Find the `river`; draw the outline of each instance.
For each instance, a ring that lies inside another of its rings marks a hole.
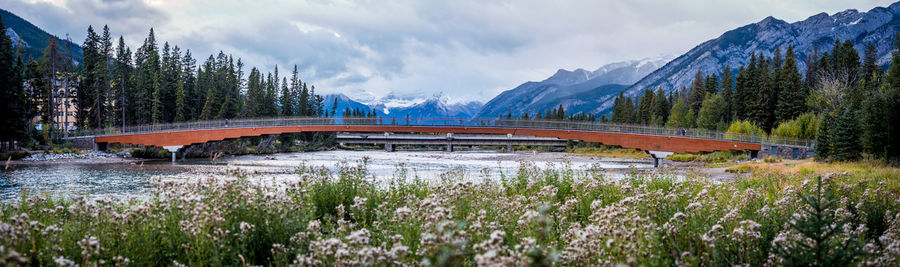
[[[564,153],[540,152],[523,152],[507,153],[491,151],[463,151],[450,153],[435,151],[400,151],[396,152],[335,150],[333,151],[287,153],[268,155],[252,155],[228,157],[212,162],[206,159],[195,159],[173,163],[166,161],[99,163],[88,160],[78,160],[55,162],[34,162],[26,164],[14,164],[5,170],[0,170],[0,200],[7,201],[18,199],[24,194],[71,198],[78,197],[100,198],[107,197],[124,198],[128,197],[145,198],[152,189],[149,182],[152,177],[179,179],[227,169],[241,169],[260,176],[272,176],[291,177],[296,176],[295,170],[301,166],[325,167],[335,172],[340,166],[357,165],[365,160],[367,169],[379,181],[390,181],[401,170],[406,170],[407,177],[428,180],[440,179],[441,174],[453,171],[459,173],[470,179],[494,179],[515,174],[523,162],[533,163],[537,168],[554,168],[568,166],[574,169],[605,169],[610,177],[622,176],[622,169],[637,168],[641,169],[652,168],[649,161],[593,158]]]

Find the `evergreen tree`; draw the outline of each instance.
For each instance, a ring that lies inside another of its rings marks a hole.
[[[114,126],[115,118],[115,110],[113,105],[115,97],[115,92],[111,86],[113,75],[113,56],[114,50],[110,32],[108,26],[104,24],[103,33],[99,41],[99,51],[100,61],[97,70],[97,84],[98,92],[95,98],[95,115],[97,119],[97,127],[109,127]]]
[[[284,116],[293,116],[294,114],[292,107],[292,103],[291,94],[286,77],[282,77],[283,81],[281,84],[281,90],[279,102],[281,109],[280,115]]]
[[[831,147],[831,137],[830,130],[834,128],[835,122],[835,118],[830,114],[826,113],[822,115],[822,122],[819,123],[819,129],[817,130],[815,146],[816,150],[816,156],[820,159],[828,159],[831,155],[832,150]]]
[[[0,34],[0,99],[2,99],[2,103],[0,103],[0,119],[0,141],[5,141],[24,140],[26,137],[27,121],[26,112],[25,93],[23,83],[23,72],[24,65],[20,57],[16,57],[12,46],[12,42],[9,36],[5,34]],[[7,32],[5,26],[0,19],[0,33]]]
[[[664,91],[660,87],[654,97],[652,112],[652,115],[654,119],[654,123],[650,124],[657,126],[663,126],[668,118],[671,107],[669,102]]]
[[[690,109],[696,113],[698,112],[702,104],[703,99],[706,93],[706,87],[704,81],[702,72],[698,70],[694,77],[694,79],[691,84],[690,91],[687,103]]]
[[[788,46],[784,64],[780,70],[781,74],[776,115],[778,121],[785,121],[793,119],[806,111],[806,105],[807,91],[803,84],[802,78],[796,65],[795,55],[792,46]]]
[[[775,87],[779,78],[773,76],[771,68],[774,66],[760,54],[757,60],[757,68],[751,71],[751,76],[750,80],[751,84],[750,88],[755,91],[755,97],[752,101],[748,101],[750,105],[750,111],[751,119],[761,128],[768,131],[774,126],[775,120],[774,112],[777,105],[777,96]]]
[[[634,105],[631,97],[626,97],[625,101],[623,104],[623,111],[621,121],[621,123],[633,123],[635,118],[635,107]]]
[[[652,111],[653,107],[653,103],[655,98],[655,94],[652,89],[646,88],[644,94],[640,97],[637,111],[638,119],[637,123],[644,125],[648,125],[654,115]]]
[[[77,89],[76,96],[76,110],[77,126],[84,128],[96,128],[96,116],[92,116],[96,111],[95,101],[99,95],[98,68],[101,62],[99,47],[100,38],[90,25],[86,39],[82,46],[83,56],[83,63],[80,84]]]
[[[877,89],[870,92],[863,105],[861,123],[863,130],[862,141],[865,151],[879,157],[895,162],[900,161],[900,111],[900,65],[900,32],[894,38],[895,49],[892,53],[891,65],[884,77],[884,81]]]
[[[714,94],[718,93],[719,87],[718,77],[714,74],[711,74],[705,78],[705,89],[706,87],[705,93],[708,94]]]
[[[734,120],[745,120],[749,117],[748,107],[747,103],[749,99],[749,89],[747,88],[749,85],[749,66],[755,66],[755,57],[751,57],[751,61],[746,70],[742,65],[738,70],[734,92],[732,99],[732,111]]]
[[[724,121],[728,122],[734,119],[734,90],[733,92],[734,83],[733,79],[734,79],[730,66],[726,66],[722,72],[722,79],[720,85],[722,89],[720,94],[725,102],[725,109],[723,115]]]
[[[829,140],[832,146],[831,151],[831,156],[834,160],[845,161],[859,159],[861,150],[860,139],[860,127],[856,111],[847,105],[841,108],[841,109],[833,127],[829,130]]]
[[[117,91],[116,105],[118,125],[124,127],[128,122],[127,114],[134,114],[134,110],[133,106],[136,106],[133,101],[135,96],[132,90],[132,74],[133,70],[131,54],[131,50],[124,44],[124,38],[120,35],[117,45],[115,60],[113,67],[113,76],[112,85]]]

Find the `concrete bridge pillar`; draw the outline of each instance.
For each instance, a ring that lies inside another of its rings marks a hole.
[[[390,152],[395,152],[395,148],[393,143],[391,142],[389,136],[393,133],[389,132],[384,132],[385,142],[385,146],[384,144],[385,150],[385,151]]]
[[[454,138],[453,137],[453,133],[447,133],[447,146],[446,151],[449,152],[453,152],[453,146],[452,142]]]
[[[176,161],[177,151],[184,147],[182,146],[164,146],[163,148],[167,150],[171,153],[172,163],[173,163]]]
[[[93,150],[96,151],[107,151],[108,147],[108,143],[104,142],[94,142],[93,145]]]
[[[662,160],[673,154],[675,152],[655,151],[645,151],[649,154],[650,154],[654,161],[654,167],[659,167],[662,162]]]

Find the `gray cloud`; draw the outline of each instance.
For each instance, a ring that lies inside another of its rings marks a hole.
[[[794,1],[766,0],[742,1],[684,0],[663,1],[653,0],[550,1],[536,0],[468,0],[446,1],[384,0],[293,1],[289,0],[255,1],[199,0],[51,0],[0,0],[3,7],[56,34],[72,33],[75,41],[81,43],[87,24],[99,25],[108,24],[116,35],[123,34],[132,47],[139,45],[150,27],[155,27],[159,40],[191,50],[195,57],[202,59],[221,50],[269,72],[278,64],[283,74],[295,64],[300,66],[304,79],[326,93],[339,92],[380,96],[388,94],[428,96],[443,91],[445,96],[458,101],[485,100],[524,81],[544,79],[560,68],[595,68],[610,62],[681,53],[732,28],[758,21],[770,15],[789,21],[800,20],[820,12],[835,12],[851,8],[863,10],[890,4],[888,0],[822,0]]]

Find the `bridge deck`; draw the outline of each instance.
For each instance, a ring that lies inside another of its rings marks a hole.
[[[556,121],[477,120],[473,119],[384,119],[359,118],[275,118],[271,119],[259,119],[211,121],[134,126],[122,128],[87,131],[76,134],[82,136],[93,136],[96,143],[122,143],[155,146],[181,146],[242,137],[308,132],[393,132],[473,134],[510,134],[600,143],[644,150],[684,152],[735,150],[761,150],[762,144],[771,144],[809,147],[812,143],[807,140],[785,139],[702,130],[629,125]]]

